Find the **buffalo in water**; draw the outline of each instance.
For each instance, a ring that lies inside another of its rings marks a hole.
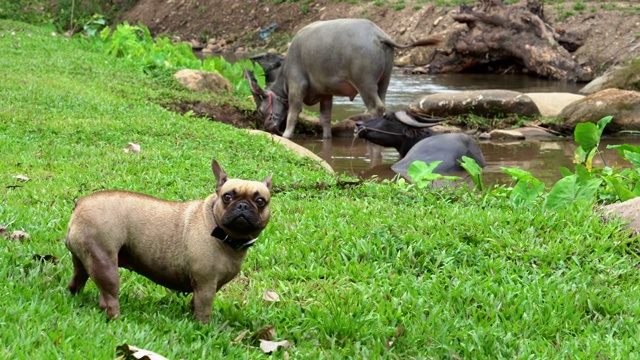
[[[331,113],[333,96],[348,96],[352,101],[359,92],[370,115],[375,117],[383,115],[385,108],[384,102],[393,67],[394,49],[437,44],[440,40],[436,38],[428,38],[406,45],[397,44],[383,31],[371,21],[364,19],[336,19],[311,23],[300,30],[294,38],[275,81],[269,88],[263,89],[258,85],[252,72],[245,69],[245,76],[249,82],[258,111],[265,119],[265,129],[270,132],[280,132],[286,121],[283,137],[292,138],[303,105],[313,105],[320,103],[320,120],[323,130],[323,139],[331,138]]]
[[[430,119],[408,114],[404,110],[368,120],[356,122],[355,136],[369,141],[377,145],[395,148],[400,155],[401,159],[391,167],[395,172],[405,176],[411,163],[418,160],[428,163],[438,160],[442,161],[433,172],[444,174],[460,173],[465,170],[459,165],[463,155],[474,159],[479,166],[485,167],[486,163],[483,155],[476,141],[469,135],[462,133],[434,134],[429,128],[439,123],[442,119]]]

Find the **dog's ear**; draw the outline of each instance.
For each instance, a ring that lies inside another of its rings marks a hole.
[[[272,175],[274,174],[271,174],[264,179],[262,181],[269,190],[271,191],[272,181]]]
[[[228,179],[228,175],[226,173],[215,159],[213,159],[211,164],[212,170],[216,179],[216,193],[218,193],[220,189],[223,185]]]

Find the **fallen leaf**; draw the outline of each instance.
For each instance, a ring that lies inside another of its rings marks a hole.
[[[270,302],[276,302],[280,301],[280,297],[279,296],[276,292],[268,290],[264,292],[263,296],[263,300]]]
[[[11,239],[15,241],[19,241],[31,239],[29,234],[25,232],[20,230],[15,230],[11,235]]]
[[[141,349],[130,345],[125,344],[116,347],[116,354],[121,355],[117,358],[127,360],[131,359],[148,360],[168,360],[168,359],[156,353],[147,350]]]
[[[31,179],[23,175],[20,174],[13,177],[21,181],[26,182],[30,180]]]
[[[275,336],[275,327],[271,325],[266,325],[260,329],[255,333],[252,336],[253,339],[266,340],[272,340]]]
[[[246,330],[242,332],[232,341],[232,344],[236,344],[240,343],[249,332],[249,330]]]
[[[130,142],[127,147],[124,148],[124,152],[127,153],[131,152],[135,153],[139,153],[141,152],[141,148],[138,144]]]
[[[58,258],[52,255],[46,254],[48,255],[45,255],[35,254],[33,257],[34,260],[45,262],[50,262],[54,264],[57,264],[58,262]]]
[[[6,226],[2,224],[0,224],[0,236],[2,236],[4,238],[8,238],[9,236],[9,234]]]
[[[286,349],[287,348],[291,347],[291,344],[286,340],[278,342],[269,341],[265,340],[260,340],[260,347],[265,353],[269,354],[275,351],[279,348],[282,347]]]

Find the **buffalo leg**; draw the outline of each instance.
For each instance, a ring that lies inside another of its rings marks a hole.
[[[288,112],[286,123],[286,127],[282,137],[289,139],[293,137],[295,128],[300,114],[302,110],[302,103],[297,101],[295,102],[291,102]]]
[[[331,139],[332,135],[331,130],[331,124],[332,102],[332,97],[324,98],[320,103],[320,113],[319,120],[323,130],[323,139]]]

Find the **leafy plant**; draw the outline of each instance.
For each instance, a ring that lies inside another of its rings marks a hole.
[[[423,161],[413,161],[409,167],[407,173],[411,178],[413,183],[420,189],[426,188],[428,186],[434,181],[438,180],[453,181],[461,179],[456,176],[448,176],[436,173],[433,172],[442,161],[435,161],[427,164]]]
[[[484,186],[481,175],[482,173],[482,167],[480,167],[474,159],[466,156],[463,156],[460,163],[461,167],[467,171],[475,185],[476,188],[481,191],[484,191]]]
[[[100,51],[112,56],[126,58],[138,64],[144,72],[150,73],[160,69],[168,69],[174,71],[182,69],[190,69],[217,72],[228,80],[240,98],[251,94],[249,86],[243,76],[243,67],[254,72],[261,86],[264,86],[264,70],[258,65],[247,59],[238,61],[232,64],[221,57],[211,57],[204,60],[198,59],[193,53],[190,46],[185,43],[173,43],[168,37],[158,37],[154,40],[148,28],[143,25],[132,26],[126,22],[117,26],[112,32],[107,26],[98,34],[97,29],[102,23],[101,18],[96,18],[85,25],[85,34],[77,35],[76,39],[85,42],[89,48]]]
[[[510,198],[513,204],[517,206],[528,206],[532,204],[543,194],[545,187],[544,183],[536,178],[528,171],[516,168],[504,168],[503,166],[502,170],[514,178],[518,180],[515,186],[511,189]]]

